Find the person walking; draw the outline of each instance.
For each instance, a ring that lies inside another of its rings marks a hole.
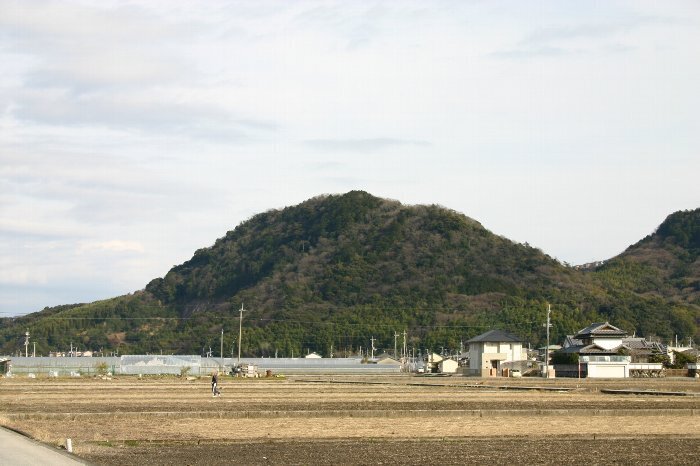
[[[212,397],[220,396],[220,391],[218,388],[218,371],[214,371],[213,373],[212,371],[212,378],[211,382],[212,388]]]

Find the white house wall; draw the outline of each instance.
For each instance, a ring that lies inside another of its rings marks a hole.
[[[589,378],[626,378],[629,376],[628,369],[628,365],[625,363],[599,363],[589,362],[587,368]]]
[[[456,361],[448,359],[442,361],[438,364],[439,370],[442,373],[456,373],[459,365]]]
[[[592,343],[602,348],[607,350],[611,350],[616,348],[622,345],[622,338],[594,338]]]

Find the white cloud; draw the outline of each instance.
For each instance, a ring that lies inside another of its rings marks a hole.
[[[430,143],[424,141],[395,139],[391,138],[373,138],[369,139],[353,139],[345,140],[323,139],[305,141],[306,145],[317,150],[328,152],[338,152],[363,153],[372,152],[390,147],[403,146],[430,147]]]
[[[551,255],[573,263],[607,258],[649,233],[672,211],[700,205],[694,174],[700,171],[700,143],[697,44],[700,40],[700,13],[693,3],[617,2],[590,4],[583,2],[421,2],[191,2],[5,1],[0,12],[0,240],[0,312],[35,310],[44,306],[113,296],[140,288],[255,213],[300,202],[318,194],[360,189],[411,204],[437,202],[473,217],[498,234],[538,246]]]
[[[110,252],[136,252],[140,253],[144,252],[144,247],[140,242],[136,241],[114,240],[98,242],[87,242],[81,245],[80,249],[82,253],[90,253],[91,251],[102,250]]]

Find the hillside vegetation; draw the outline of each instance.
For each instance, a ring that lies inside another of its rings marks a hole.
[[[253,356],[291,356],[313,351],[340,356],[368,347],[373,336],[376,349],[394,349],[395,334],[406,331],[408,347],[436,350],[459,349],[461,342],[494,327],[514,332],[535,346],[543,343],[546,303],[553,304],[553,342],[595,321],[608,320],[630,332],[664,339],[697,337],[700,321],[699,210],[673,213],[657,231],[595,270],[579,270],[561,264],[537,249],[494,235],[473,219],[439,206],[408,206],[355,190],[346,194],[316,197],[296,206],[262,213],[243,223],[208,247],[196,251],[191,259],[151,282],[141,291],[104,301],[55,307],[20,318],[4,319],[0,335],[0,353],[16,353],[28,328],[39,352],[68,348],[72,342],[84,349],[125,352],[204,353],[211,348],[218,357],[223,328],[225,356],[237,351],[239,309],[244,306],[242,353]]]

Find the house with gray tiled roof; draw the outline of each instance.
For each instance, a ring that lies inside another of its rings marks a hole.
[[[658,342],[651,342],[642,337],[625,337],[622,342],[622,346],[627,349],[632,359],[632,363],[644,363],[649,362],[650,357],[653,355],[661,355],[666,354],[667,350],[665,345]]]
[[[514,367],[515,363],[527,362],[527,350],[523,348],[523,343],[522,339],[508,332],[500,330],[490,330],[467,341],[469,348],[469,367],[466,371],[466,375],[483,376],[499,376],[504,375],[504,369],[510,369]]]
[[[617,354],[618,350],[622,345],[623,338],[627,336],[627,332],[616,327],[607,322],[602,323],[594,323],[576,333],[574,336],[567,336],[561,351],[567,353],[576,353],[580,355],[597,354]]]
[[[648,357],[656,352],[662,351],[659,345],[637,337],[628,337],[627,332],[607,322],[592,324],[573,335],[567,336],[559,353],[568,354],[574,354],[578,356],[578,364],[574,367],[568,367],[564,364],[555,364],[555,369],[557,376],[569,376],[609,378],[623,378],[633,376],[637,374],[656,374],[661,372],[662,368],[661,364],[648,362]]]

